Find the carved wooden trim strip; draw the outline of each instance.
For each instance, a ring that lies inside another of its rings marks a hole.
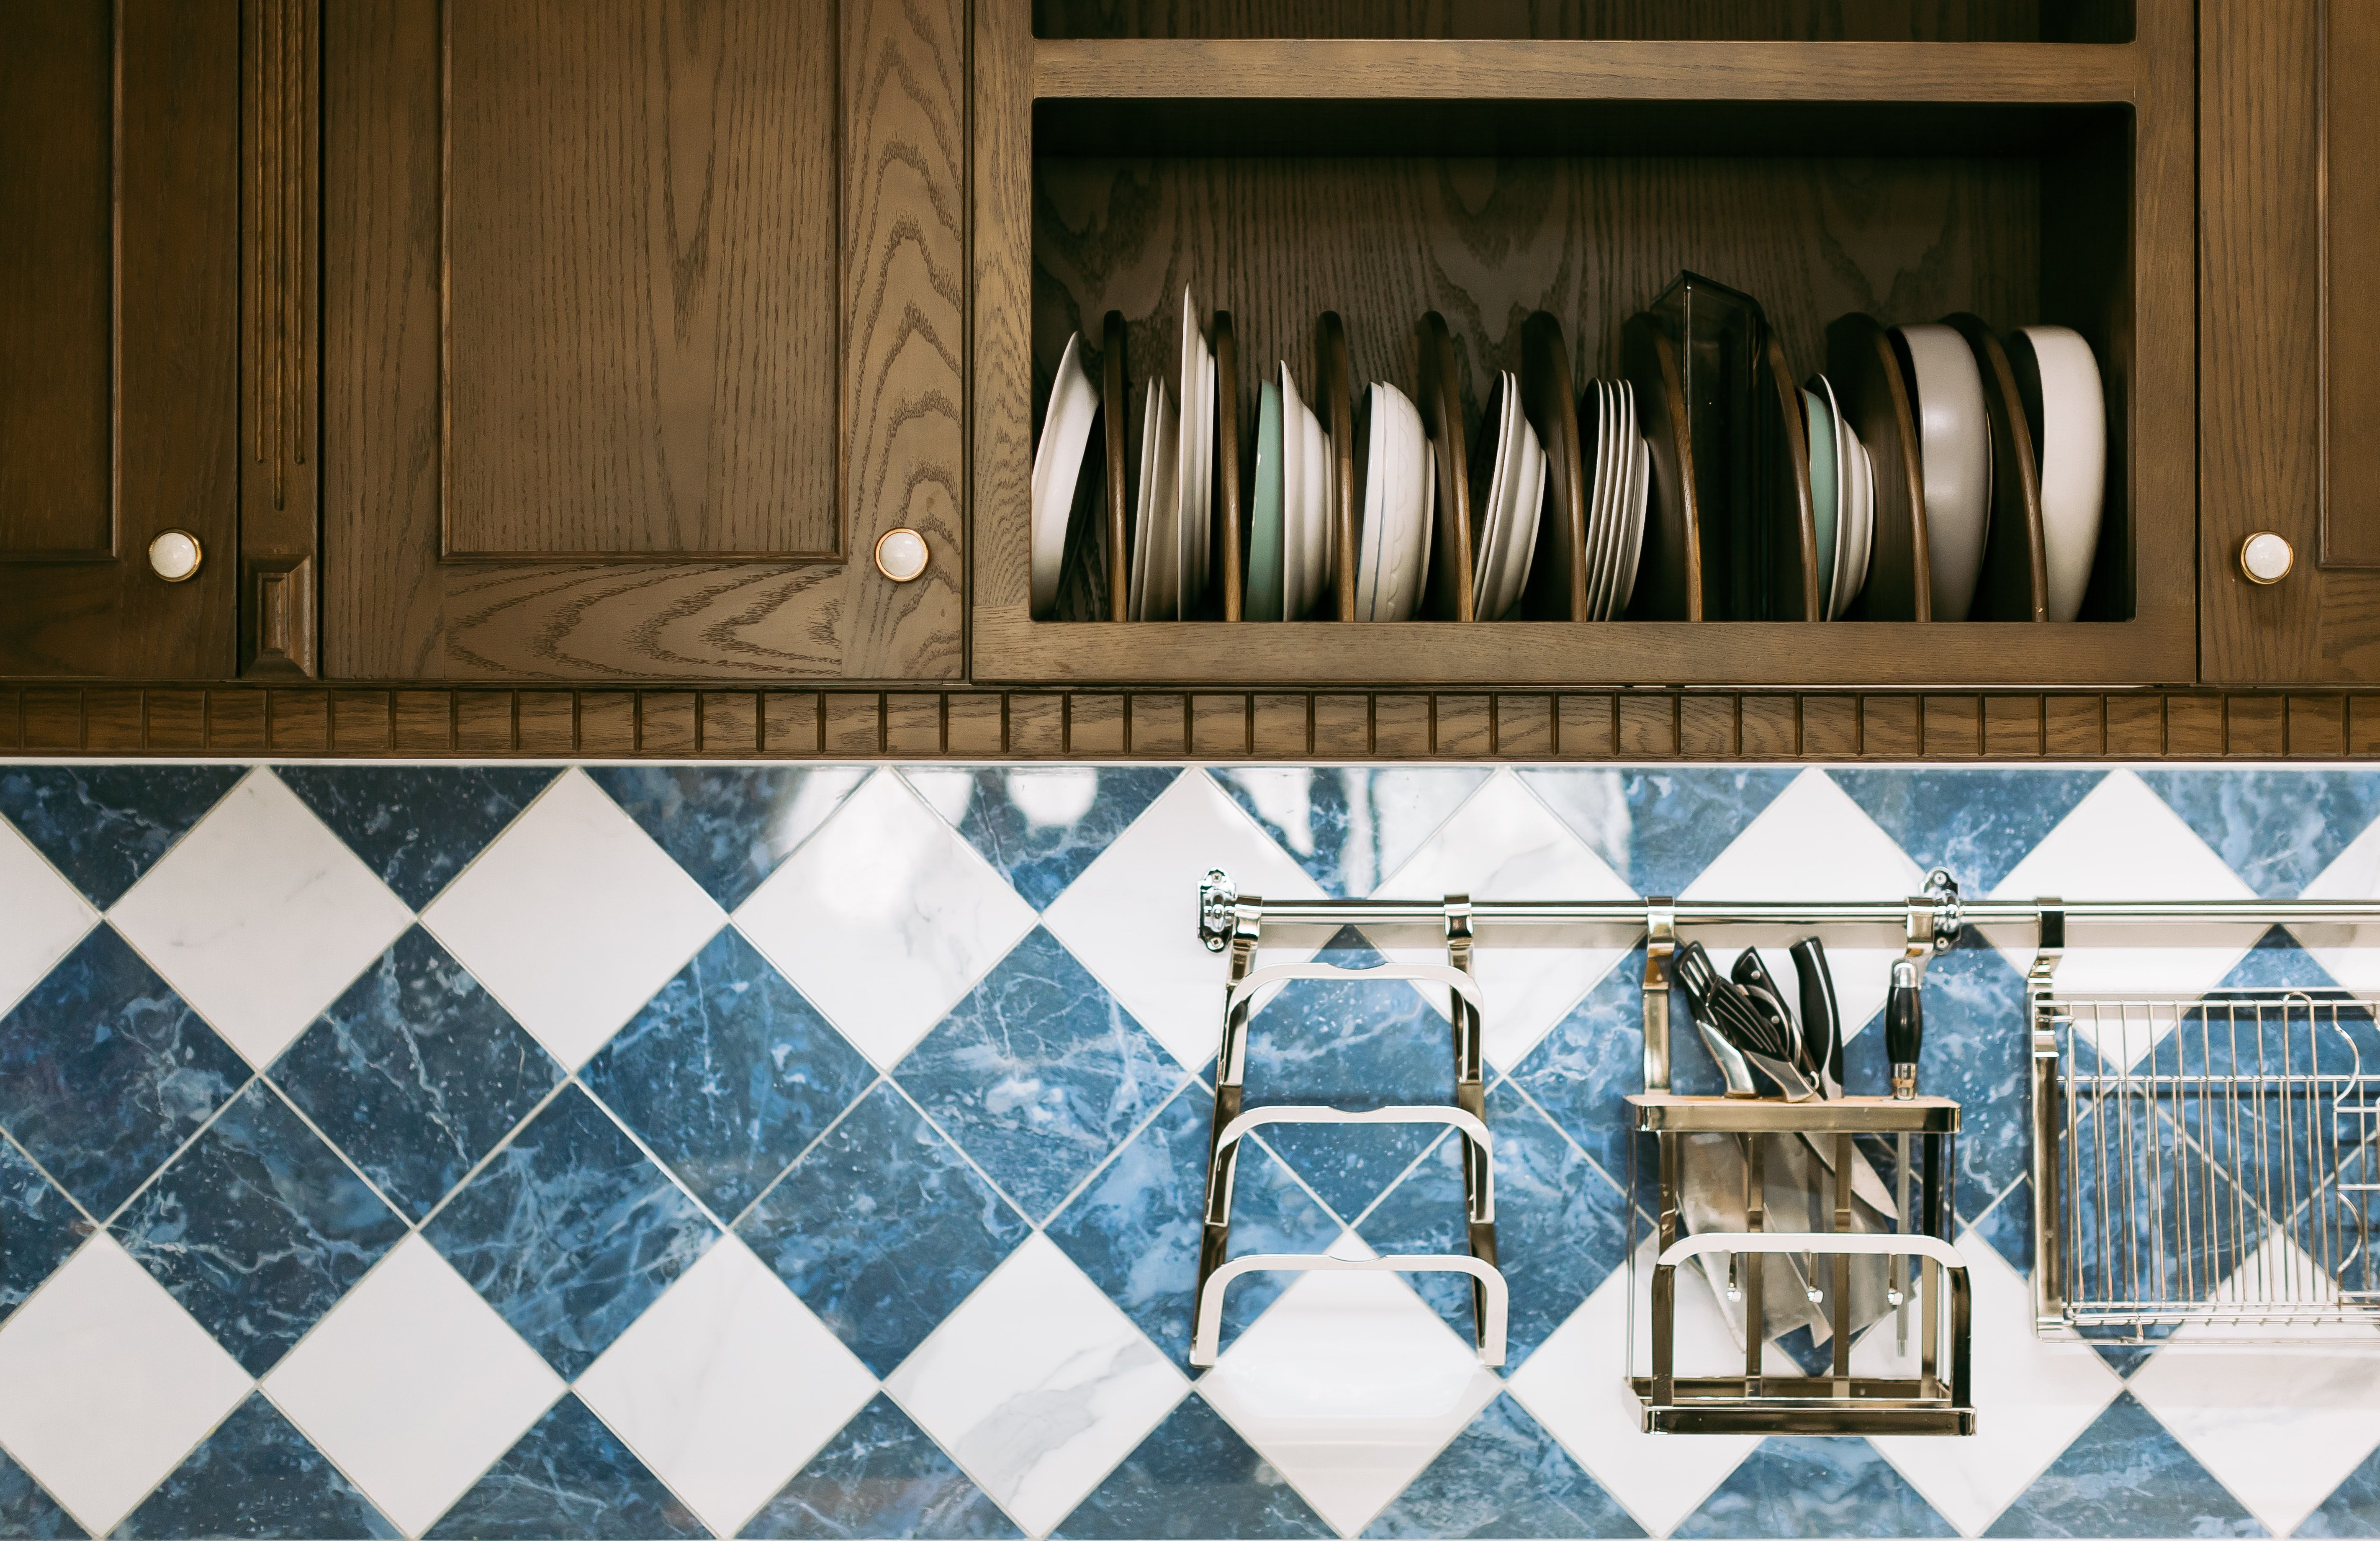
[[[1240,760],[1923,761],[2380,759],[2380,693],[2014,692],[1953,695],[1674,691],[1356,692],[632,689],[95,684],[0,686],[0,755],[418,758]]]
[[[317,472],[312,427],[316,403],[319,224],[320,0],[246,0],[243,19],[242,300],[246,325],[241,346],[242,404],[240,658],[243,674],[310,678],[316,673]]]

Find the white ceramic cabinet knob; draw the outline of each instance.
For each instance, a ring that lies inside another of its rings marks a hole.
[[[2257,585],[2271,585],[2278,582],[2290,572],[2293,563],[2293,552],[2289,541],[2277,533],[2265,531],[2251,534],[2240,547],[2240,563],[2244,576]]]
[[[888,530],[875,545],[874,561],[880,573],[893,583],[906,583],[922,576],[928,565],[929,552],[924,537],[914,529],[904,527]]]
[[[196,537],[182,529],[168,529],[156,536],[149,545],[148,555],[153,573],[168,583],[178,583],[194,576],[199,570],[202,560],[201,547]]]

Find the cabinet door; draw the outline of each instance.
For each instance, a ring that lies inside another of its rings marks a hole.
[[[2368,84],[2380,67],[2380,6],[2370,0],[2201,0],[2201,522],[2202,673],[2210,682],[2246,684],[2380,681],[2380,187],[2371,173],[2380,155],[2380,118],[2372,109]],[[2288,542],[2290,568],[2277,583],[2253,583],[2242,567],[2242,543],[2263,531]]]
[[[239,16],[235,0],[46,0],[0,7],[0,675],[186,678],[231,674],[235,590]],[[152,573],[147,549],[154,536],[176,528],[198,539],[201,562],[193,576],[170,584]]]
[[[905,6],[890,0],[357,0],[328,8],[324,64],[324,627],[328,673],[353,678],[903,678],[953,674],[961,664],[962,0]],[[880,536],[904,526],[924,535],[931,556],[923,577],[896,585],[872,561]]]

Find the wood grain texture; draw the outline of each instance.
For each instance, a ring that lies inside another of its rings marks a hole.
[[[2048,37],[2121,41],[2121,17],[2095,14],[2109,8],[2052,0],[2037,5],[2031,0],[1034,0],[1035,28],[1041,37],[1499,38],[1558,40],[1585,37],[1723,39],[2022,41]]]
[[[112,240],[114,230],[115,37],[111,3],[83,2],[17,6],[0,11],[0,224],[12,233],[0,246],[0,328],[13,358],[42,361],[42,367],[0,370],[0,560],[42,555],[103,559],[113,555]]]
[[[329,8],[324,24],[324,618],[327,672],[349,677],[690,681],[807,676],[875,680],[955,676],[964,666],[962,484],[965,473],[965,35],[962,1],[844,0],[803,66],[827,68],[814,95],[841,103],[814,147],[833,172],[787,218],[836,251],[801,305],[737,329],[703,307],[741,304],[725,255],[709,245],[735,235],[726,204],[698,231],[686,208],[662,212],[715,261],[686,267],[667,244],[611,248],[615,272],[638,259],[655,298],[642,313],[687,321],[679,363],[704,358],[727,383],[721,394],[666,397],[674,412],[706,401],[711,428],[742,419],[735,352],[800,329],[808,374],[804,433],[841,435],[842,491],[824,482],[812,502],[845,528],[844,561],[706,560],[696,540],[728,538],[723,524],[636,562],[441,561],[443,468],[476,475],[444,450],[440,346],[446,203],[442,191],[442,49],[438,0],[366,0]],[[868,555],[882,530],[905,524],[925,535],[932,557],[925,578],[896,587],[877,575]],[[697,144],[708,133],[748,140],[767,124],[652,121],[637,117],[648,143]],[[614,103],[611,119],[543,124],[547,150],[568,160],[605,120],[626,132],[625,108]],[[698,27],[672,37],[732,73],[731,47]],[[690,86],[673,99],[696,119],[740,98]],[[532,232],[554,249],[575,249],[578,235],[558,216]],[[685,167],[690,196],[724,170]],[[767,21],[756,5],[711,19]],[[515,158],[541,142],[524,126]],[[515,56],[510,68],[545,68],[535,57]],[[829,12],[800,6],[805,27]]]
[[[0,315],[16,386],[0,385],[0,675],[225,678],[236,671],[240,17],[238,0],[127,0],[121,6],[75,0],[60,6],[10,7],[0,24]],[[175,528],[194,534],[210,558],[188,582],[168,586],[151,573],[145,551],[154,535]]]
[[[2358,0],[2331,0],[2322,7],[2324,23],[2319,84],[2324,153],[2320,203],[2323,222],[2324,469],[2320,557],[2325,567],[2380,567],[2380,179],[2367,174],[2380,160],[2380,116],[2370,110],[2368,85],[2380,72],[2380,8]]]
[[[310,678],[320,673],[317,603],[320,462],[315,430],[319,404],[320,99],[320,0],[246,0],[243,7],[242,165],[239,180],[242,299],[239,527],[240,601],[239,668],[244,675]]]
[[[1201,39],[1175,41],[1043,41],[1036,48],[1035,95],[1051,98],[1396,98],[1415,100],[1757,100],[1790,102],[2104,102],[2128,100],[2132,87],[2133,55],[2126,46],[2011,43],[1743,42],[1718,55],[1701,42],[1678,41],[1361,41]]]
[[[446,552],[447,556],[839,555],[835,506],[837,42],[834,6],[737,0],[445,0]]]

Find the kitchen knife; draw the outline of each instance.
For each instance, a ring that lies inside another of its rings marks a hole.
[[[1842,1040],[1839,1006],[1822,940],[1815,935],[1795,942],[1790,951],[1798,975],[1802,1022],[1807,1052],[1816,1067],[1823,1098],[1831,1100],[1842,1098]]]
[[[1803,1102],[1816,1098],[1817,1086],[1798,1066],[1799,1048],[1742,989],[1719,975],[1700,941],[1690,941],[1678,951],[1672,965],[1672,976],[1687,995],[1698,1022],[1706,1023],[1779,1086],[1789,1102]]]

